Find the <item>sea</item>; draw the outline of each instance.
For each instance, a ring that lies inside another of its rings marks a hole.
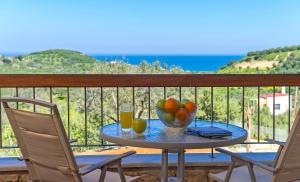
[[[200,72],[210,72],[215,71],[219,69],[224,66],[231,61],[235,60],[236,61],[241,59],[245,55],[115,55],[95,54],[91,54],[89,55],[100,61],[119,61],[121,60],[125,62],[130,64],[137,65],[143,61],[147,61],[148,63],[152,63],[156,61],[160,62],[162,66],[166,63],[169,67],[174,66],[179,67],[187,71]],[[20,53],[6,53],[1,55],[9,56],[24,55]]]
[[[111,61],[118,61],[122,60],[130,64],[137,65],[143,61],[147,61],[148,63],[152,63],[156,61],[160,61],[161,65],[167,64],[169,66],[176,66],[188,71],[199,72],[206,72],[215,71],[219,69],[224,66],[231,61],[236,60],[240,60],[244,55],[89,55],[98,60]]]

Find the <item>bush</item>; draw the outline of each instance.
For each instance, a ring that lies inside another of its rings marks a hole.
[[[232,66],[238,62],[239,61],[231,61],[226,65],[228,66]]]
[[[11,62],[11,60],[6,58],[5,58],[1,61],[6,64],[10,64]]]

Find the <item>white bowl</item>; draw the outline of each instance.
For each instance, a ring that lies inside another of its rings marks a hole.
[[[164,117],[164,113],[165,114],[167,113],[163,110],[159,110],[161,109],[156,108],[156,112],[160,120],[163,122],[165,126],[172,128],[184,128],[188,126],[195,118],[197,111],[197,110],[194,112],[189,114],[189,116],[186,121],[183,122],[176,119],[176,117],[174,117],[174,120],[170,122],[165,121]]]

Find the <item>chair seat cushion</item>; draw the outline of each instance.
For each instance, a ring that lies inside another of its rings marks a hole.
[[[101,171],[102,170],[98,169],[96,170],[91,172],[83,176],[82,179],[83,182],[98,182],[100,177]],[[120,177],[118,173],[114,172],[107,171],[106,173],[105,180],[104,182],[121,182]],[[131,182],[136,180],[138,178],[136,177],[125,176],[126,182]]]
[[[251,182],[251,180],[249,172],[247,166],[243,166],[235,168],[233,170],[229,181],[232,182]],[[270,182],[271,180],[272,175],[270,172],[258,167],[254,166],[254,172],[256,177],[256,181],[261,182]],[[224,181],[227,173],[227,171],[223,171],[225,172],[214,173],[216,174],[210,173],[209,172],[209,177],[214,180],[219,181]]]

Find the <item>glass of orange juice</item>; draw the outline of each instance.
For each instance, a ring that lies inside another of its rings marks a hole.
[[[123,104],[125,105],[121,105],[120,110],[120,119],[121,127],[123,131],[128,132],[131,130],[133,118],[133,107],[131,105]]]

